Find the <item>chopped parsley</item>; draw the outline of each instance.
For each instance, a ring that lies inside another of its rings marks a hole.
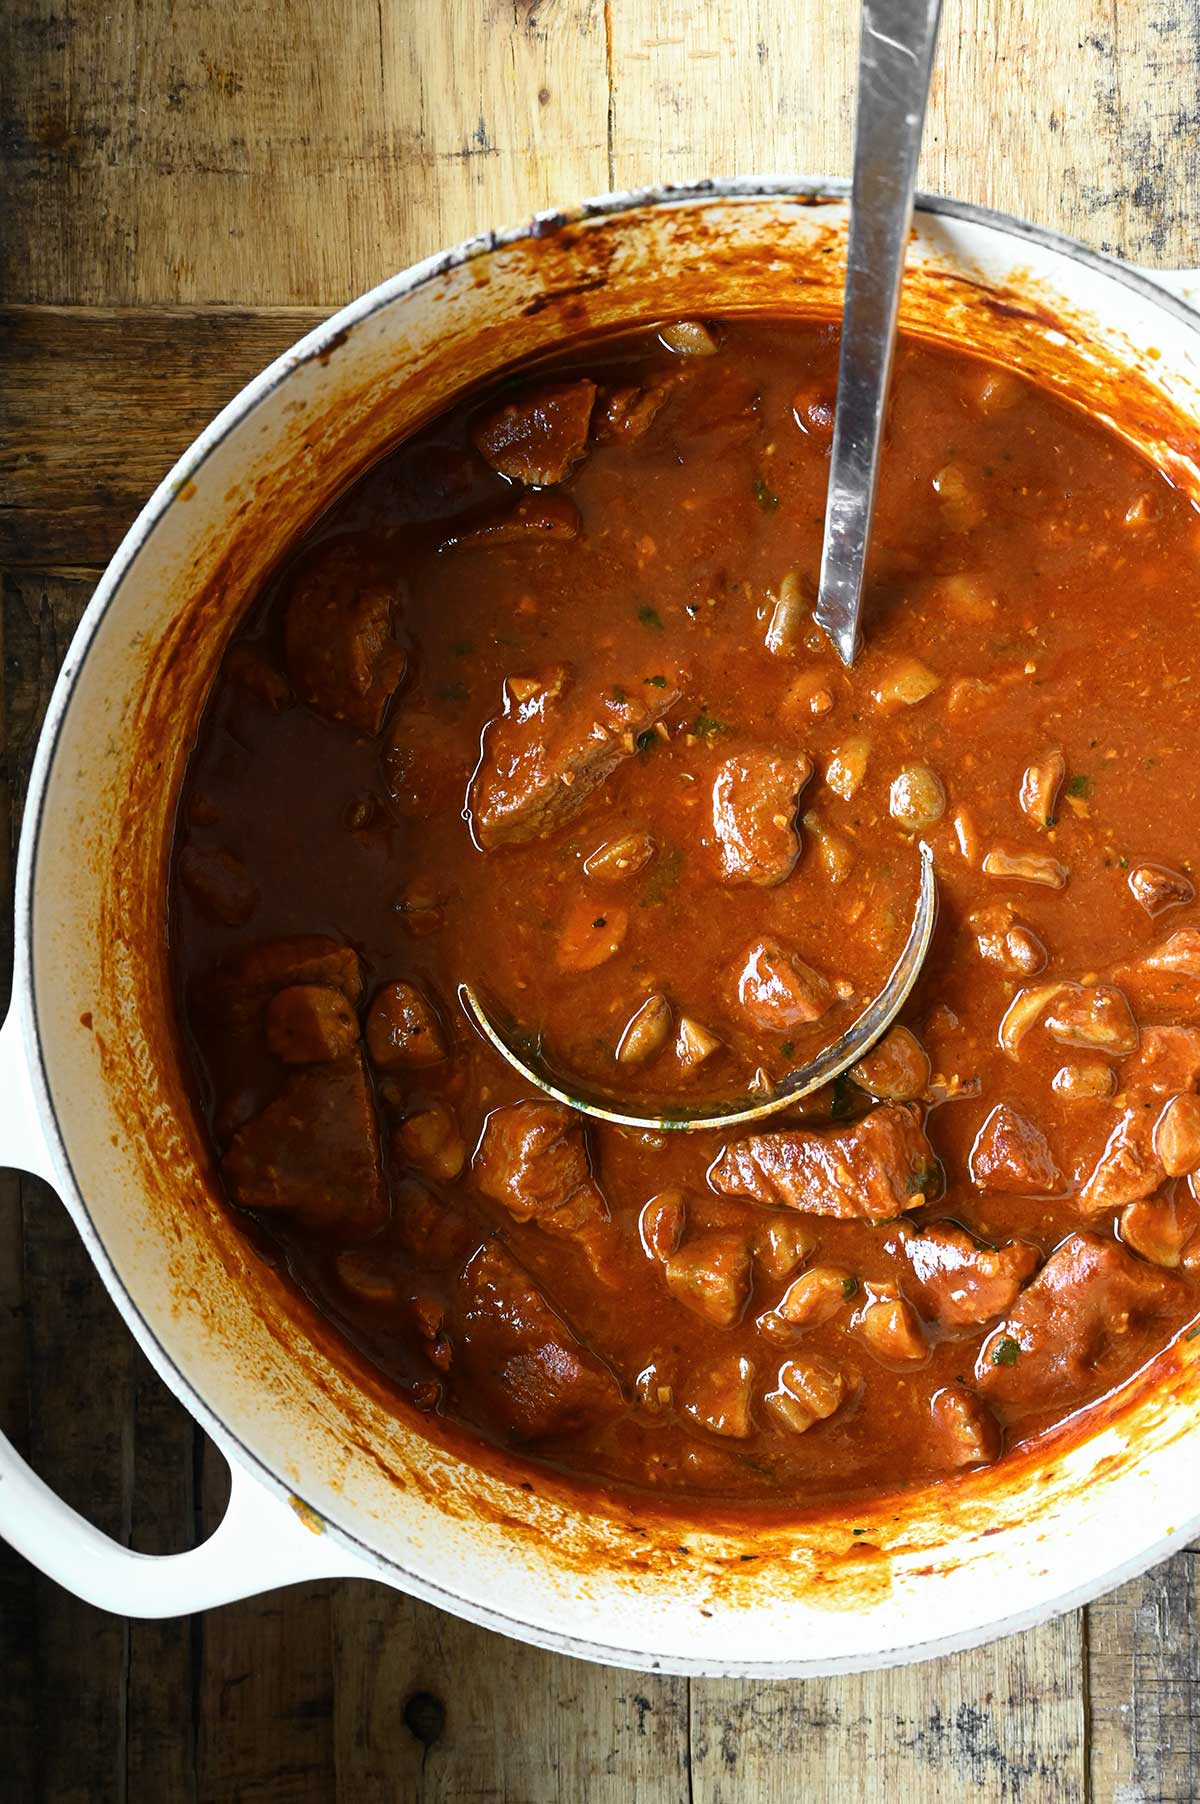
[[[660,674],[647,677],[642,680],[644,684],[661,689],[667,686],[665,675]]]
[[[726,724],[708,713],[703,706],[701,711],[694,722],[691,730],[696,736],[707,740],[728,729]]]
[[[658,736],[652,728],[643,731],[636,736],[635,743],[637,752],[644,757],[650,753],[658,742]]]
[[[598,930],[604,928],[606,924],[606,917],[603,915],[594,919],[592,923],[592,928]]]
[[[997,1366],[1011,1367],[1015,1365],[1021,1353],[1021,1347],[1016,1340],[1008,1336],[1003,1336],[994,1347],[991,1355],[993,1364]]]
[[[1183,1337],[1185,1341],[1191,1341],[1200,1336],[1200,1322],[1189,1330]]]
[[[653,606],[645,605],[638,609],[637,618],[644,625],[655,630],[662,630],[662,619],[658,612]]]
[[[671,847],[664,850],[650,876],[641,899],[642,906],[656,906],[662,904],[670,891],[678,883],[683,864],[683,855],[679,848]]]
[[[462,681],[456,681],[441,686],[437,691],[438,699],[455,704],[465,702],[468,698],[469,692],[467,687]]]
[[[625,689],[619,686],[615,686],[610,692],[613,702],[618,705],[622,705],[626,703],[628,698]]]
[[[1084,774],[1078,774],[1071,777],[1068,781],[1066,787],[1068,795],[1084,800],[1090,796],[1092,788],[1092,781],[1090,777]]]
[[[859,1282],[856,1277],[850,1276],[843,1280],[842,1285],[842,1294],[844,1299],[849,1299],[855,1296],[859,1289]]]
[[[832,1093],[830,1114],[833,1121],[843,1121],[851,1118],[854,1111],[854,1097],[855,1087],[848,1074],[843,1072],[834,1080]]]
[[[781,1056],[786,1059],[790,1059],[793,1056],[795,1048],[795,1043],[790,1039],[782,1043],[781,1050]]]
[[[914,1171],[910,1176],[907,1183],[907,1192],[911,1197],[920,1193],[928,1196],[938,1188],[938,1174],[936,1166],[927,1166]]]
[[[1129,868],[1130,861],[1128,857],[1122,854],[1118,859],[1118,865],[1120,869],[1125,870]]]
[[[769,489],[764,479],[760,476],[754,483],[754,493],[757,503],[764,512],[774,512],[779,506],[779,496]]]

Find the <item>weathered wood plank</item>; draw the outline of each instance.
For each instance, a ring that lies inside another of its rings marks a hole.
[[[836,1799],[841,1804],[890,1804],[900,1798],[924,1804],[1081,1804],[1087,1795],[1081,1616],[1077,1614],[990,1647],[909,1668],[795,1685],[725,1681],[695,1681],[692,1686],[692,1769],[694,1804],[791,1804],[798,1799]]]
[[[687,1681],[606,1669],[507,1641],[424,1605],[376,1586],[348,1582],[337,1589],[333,1605],[336,1691],[337,1797],[358,1804],[545,1804],[586,1799],[588,1804],[686,1804],[689,1798]]]
[[[1200,1614],[1197,1577],[1198,1548],[1193,1547],[1088,1608],[1088,1669],[1091,1712],[1090,1757],[1092,1795],[1097,1804],[1116,1799],[1122,1804],[1193,1804],[1200,1795]]]

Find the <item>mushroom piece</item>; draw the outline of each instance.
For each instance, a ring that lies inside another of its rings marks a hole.
[[[672,1021],[671,1007],[665,996],[656,992],[646,999],[628,1021],[618,1042],[615,1055],[618,1062],[628,1065],[645,1063],[661,1050],[670,1032]]]
[[[818,1422],[832,1416],[843,1402],[846,1392],[845,1380],[840,1372],[824,1360],[811,1356],[808,1360],[788,1360],[779,1368],[775,1390],[765,1396],[764,1405],[774,1418],[776,1425],[794,1434],[805,1433]]]
[[[825,774],[825,783],[844,801],[851,800],[865,779],[870,755],[870,739],[864,736],[852,736],[835,748]]]
[[[1055,749],[1045,753],[1026,768],[1019,788],[1019,803],[1021,810],[1036,827],[1045,830],[1053,824],[1055,803],[1066,772],[1066,761],[1061,751]]]
[[[721,1048],[722,1042],[710,1030],[689,1016],[680,1016],[675,1048],[676,1056],[680,1065],[685,1072],[690,1073]]]
[[[701,320],[685,319],[661,326],[658,336],[663,345],[674,354],[685,356],[713,356],[719,351],[719,344],[711,330]]]
[[[940,777],[931,767],[921,764],[903,766],[891,785],[888,811],[903,831],[913,834],[926,830],[942,818],[946,807],[946,792]]]
[[[898,1026],[891,1029],[864,1058],[851,1067],[849,1076],[877,1099],[911,1101],[925,1093],[931,1074],[930,1061],[915,1035],[906,1027]]]
[[[998,848],[988,852],[983,861],[982,870],[989,876],[1028,883],[1059,890],[1065,887],[1069,876],[1068,868],[1049,855],[1030,853],[1011,853]]]
[[[383,986],[372,1003],[366,1025],[367,1046],[373,1063],[381,1070],[407,1066],[421,1067],[439,1063],[447,1057],[447,1050],[441,1026],[434,1009],[420,989],[405,980]]]

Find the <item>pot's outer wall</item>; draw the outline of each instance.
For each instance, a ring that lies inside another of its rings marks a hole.
[[[166,954],[165,869],[175,801],[206,692],[240,611],[292,541],[360,469],[465,387],[568,338],[650,317],[738,311],[831,315],[841,306],[845,203],[744,185],[543,221],[533,233],[477,245],[398,279],[307,341],[227,410],[148,509],[99,590],[60,679],[34,779],[23,850],[18,969],[33,1003],[45,1085],[62,1139],[63,1189],[123,1310],[157,1346],[156,1364],[208,1423],[382,1565],[380,1576],[509,1632],[626,1664],[712,1672],[800,1673],[876,1664],[1017,1627],[1099,1590],[1196,1531],[1200,1440],[1190,1435],[1200,1343],[1179,1343],[1079,1441],[839,1520],[708,1529],[560,1491],[453,1437],[436,1446],[354,1362],[299,1297],[257,1258],[216,1199],[210,1158],[191,1111],[172,1019]],[[902,308],[906,328],[974,347],[1069,391],[1144,447],[1197,496],[1198,338],[1185,312],[1100,264],[970,218],[921,213]]]

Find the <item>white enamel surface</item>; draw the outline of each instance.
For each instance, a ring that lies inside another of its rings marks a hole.
[[[510,1634],[619,1664],[704,1673],[808,1674],[875,1666],[967,1645],[1067,1608],[1159,1558],[1196,1531],[1200,1473],[1197,1437],[1181,1432],[1195,1396],[1140,1412],[1135,1457],[1113,1476],[1098,1469],[1106,1453],[1123,1454],[1127,1429],[1109,1429],[1056,1462],[1032,1501],[1015,1491],[981,1513],[963,1505],[931,1550],[914,1531],[893,1554],[890,1584],[819,1607],[810,1585],[814,1543],[805,1531],[757,1584],[728,1578],[737,1535],[689,1532],[690,1555],[676,1559],[669,1535],[612,1529],[608,1552],[582,1568],[571,1556],[581,1528],[570,1506],[480,1474],[401,1425],[315,1349],[299,1364],[279,1338],[288,1301],[245,1301],[252,1256],[229,1230],[195,1166],[195,1131],[179,1122],[134,1010],[140,952],[102,959],[99,928],[113,866],[143,829],[124,821],[125,845],[113,831],[113,802],[137,760],[135,724],[154,711],[154,651],[215,568],[213,542],[243,503],[255,519],[255,481],[297,461],[336,487],[352,451],[345,434],[303,442],[303,425],[385,394],[387,415],[359,414],[381,445],[404,423],[414,368],[447,355],[447,340],[521,310],[530,276],[503,244],[473,260],[411,272],[347,310],[245,392],[184,458],[134,527],[87,613],[56,689],[31,785],[18,880],[16,1003],[0,1044],[0,1159],[41,1172],[55,1182],[115,1300],[157,1369],[215,1437],[235,1467],[235,1508],[209,1548],[157,1566],[170,1607],[191,1608],[312,1572],[362,1570]],[[1200,417],[1200,363],[1193,319],[1144,283],[994,223],[922,213],[915,259],[961,270],[989,283],[1032,282],[1096,321],[1095,354],[1101,364],[1153,344],[1157,379],[1191,417]],[[155,1586],[125,1549],[110,1550],[24,1476],[0,1447],[0,1529],[55,1578],[110,1608],[155,1614]],[[736,185],[732,196],[678,197],[673,208],[703,207],[725,235],[769,242],[775,254],[762,276],[765,306],[785,291],[789,266],[836,216]],[[229,622],[297,524],[269,514],[250,559],[189,656],[211,670]],[[721,307],[711,274],[665,240],[654,247],[665,311]],[[166,1213],[147,1204],[142,1147],[115,1096],[113,1072],[137,1079],[146,1099],[145,1143],[172,1169],[176,1201]],[[663,212],[648,226],[601,213],[588,226],[629,249]],[[328,1524],[322,1537],[301,1529],[284,1499],[294,1492]],[[533,348],[541,316],[532,313],[520,348]],[[481,261],[492,275],[486,290],[474,279]]]

